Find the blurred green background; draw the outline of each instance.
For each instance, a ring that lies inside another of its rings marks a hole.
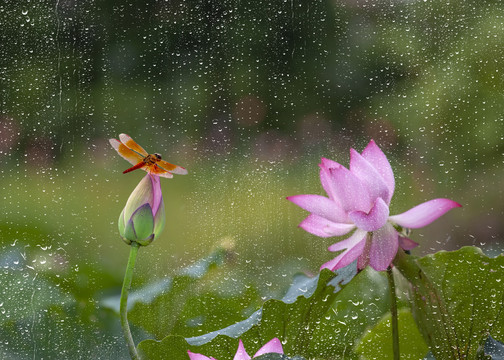
[[[119,293],[129,249],[118,237],[116,222],[123,205],[144,173],[120,174],[128,165],[109,145],[107,139],[126,132],[150,152],[160,152],[166,160],[188,168],[190,175],[161,180],[167,212],[167,227],[158,241],[140,251],[133,287],[171,275],[224,243],[231,255],[228,273],[222,274],[243,287],[252,284],[259,289],[258,301],[282,293],[296,271],[313,273],[332,256],[325,249],[334,241],[313,237],[296,226],[308,214],[285,200],[285,196],[307,193],[324,194],[318,179],[318,164],[322,155],[347,165],[351,146],[360,152],[373,137],[390,159],[396,176],[396,193],[392,201],[392,213],[400,213],[419,203],[437,197],[449,197],[464,205],[426,228],[414,232],[412,238],[420,243],[416,255],[473,244],[494,255],[502,251],[504,120],[504,4],[500,1],[363,1],[359,0],[273,1],[7,1],[0,4],[0,189],[1,195],[0,242],[0,326],[0,349],[5,358],[40,358],[57,354],[62,358],[91,358],[94,350],[107,359],[124,353],[118,318],[102,309],[100,299]],[[68,338],[70,332],[81,341],[74,345]]]

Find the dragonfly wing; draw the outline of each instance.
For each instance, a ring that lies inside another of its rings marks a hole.
[[[134,151],[129,148],[118,140],[116,139],[109,139],[109,141],[112,146],[118,153],[122,157],[133,165],[137,165],[139,162],[143,161],[143,157]]]
[[[120,134],[119,137],[121,142],[126,146],[144,157],[146,157],[148,154],[145,150],[132,139],[129,135],[125,134]]]
[[[154,165],[149,166],[148,172],[154,175],[163,177],[168,178],[173,178],[173,174],[172,174],[164,169],[160,168],[157,164],[152,164]]]
[[[163,169],[172,173],[181,175],[185,175],[188,173],[186,169],[180,166],[169,163],[163,160],[159,160],[157,163],[157,165]]]

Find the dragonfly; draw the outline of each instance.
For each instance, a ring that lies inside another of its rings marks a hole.
[[[187,170],[183,167],[175,165],[163,160],[160,154],[156,153],[150,154],[139,145],[127,134],[119,134],[119,140],[115,139],[109,139],[109,141],[112,146],[118,153],[122,157],[133,165],[135,165],[123,171],[123,175],[137,169],[142,169],[150,174],[167,178],[172,178],[174,174],[184,175],[187,174]]]

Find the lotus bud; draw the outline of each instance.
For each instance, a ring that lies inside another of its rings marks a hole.
[[[165,215],[164,204],[160,184],[160,180],[158,176],[147,174],[140,182],[131,194],[125,206],[120,215],[118,222],[119,233],[123,239],[128,245],[135,242],[143,246],[147,246],[158,237],[165,225]]]

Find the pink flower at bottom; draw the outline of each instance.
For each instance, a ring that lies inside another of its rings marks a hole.
[[[410,250],[419,244],[399,233],[403,229],[418,228],[426,226],[453,208],[462,206],[456,202],[448,199],[434,199],[421,204],[399,215],[390,216],[389,209],[395,186],[393,171],[386,157],[372,139],[360,155],[355,149],[350,149],[350,165],[348,169],[334,161],[323,158],[319,164],[321,183],[328,196],[312,195],[297,195],[286,198],[290,201],[311,213],[299,226],[305,230],[319,237],[342,236],[354,231],[349,237],[330,246],[328,250],[334,252],[345,250],[332,260],[322,265],[320,269],[327,268],[333,271],[344,267],[357,260],[358,269],[362,269],[368,265],[378,271],[386,270],[394,259],[399,246],[405,250]]]
[[[278,338],[274,338],[271,340],[258,350],[253,357],[254,358],[258,357],[264,354],[271,353],[275,353],[284,354],[283,349],[280,341]],[[238,348],[233,360],[250,360],[251,358],[245,350],[242,340],[240,338]],[[216,360],[215,358],[196,353],[192,353],[192,352],[188,350],[188,353],[190,360]]]

